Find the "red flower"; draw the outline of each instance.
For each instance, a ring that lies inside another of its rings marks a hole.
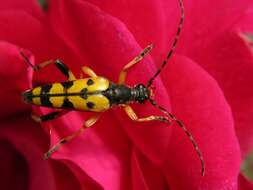
[[[233,189],[252,188],[241,175],[238,179],[241,158],[245,156],[252,147],[253,143],[252,116],[253,92],[251,88],[253,81],[252,51],[243,37],[244,32],[252,33],[253,2],[249,0],[235,1],[203,1],[185,2],[186,19],[176,52],[171,61],[155,81],[157,102],[168,109],[184,122],[197,141],[206,163],[206,174],[203,178],[200,172],[201,166],[195,151],[186,135],[176,125],[168,126],[160,122],[138,123],[132,122],[120,108],[106,111],[97,124],[72,141],[64,145],[47,162],[41,159],[43,152],[53,145],[61,138],[77,130],[91,114],[72,112],[58,119],[42,124],[42,128],[30,119],[32,107],[21,102],[20,92],[39,84],[65,80],[53,66],[34,74],[19,54],[19,47],[24,48],[33,63],[39,63],[46,60],[59,58],[65,62],[78,77],[82,65],[90,66],[98,75],[105,76],[112,81],[116,81],[120,70],[148,44],[153,43],[155,47],[151,54],[129,71],[127,82],[130,86],[139,83],[146,83],[164,59],[174,37],[180,17],[179,1],[118,1],[114,2],[102,1],[83,1],[79,0],[67,1],[54,0],[49,3],[47,11],[43,12],[35,1],[18,2],[14,0],[10,3],[4,2],[0,4],[0,45],[1,121],[0,135],[2,164],[1,186],[5,189],[80,189],[108,189],[112,190],[169,189]],[[151,105],[144,105],[133,105],[139,116],[162,114]],[[33,111],[42,114],[49,110],[33,107]],[[44,132],[49,126],[53,130],[49,141],[48,134]]]

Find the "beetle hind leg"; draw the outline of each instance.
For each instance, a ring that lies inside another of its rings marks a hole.
[[[63,110],[61,111],[59,111],[51,112],[47,114],[39,116],[34,114],[31,114],[31,118],[35,121],[41,123],[39,122],[44,122],[52,120],[62,116],[69,112],[70,111]]]
[[[58,150],[58,149],[61,145],[66,143],[70,141],[74,138],[78,136],[83,133],[85,129],[90,127],[96,123],[99,118],[101,114],[97,114],[86,121],[85,122],[81,128],[79,130],[68,136],[63,138],[56,144],[51,148],[50,149],[49,151],[44,154],[44,158],[45,160],[49,158],[54,152]]]

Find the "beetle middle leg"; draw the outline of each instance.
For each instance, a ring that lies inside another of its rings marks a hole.
[[[120,73],[118,81],[119,84],[124,84],[125,82],[127,72],[129,68],[130,68],[143,59],[144,56],[152,49],[153,45],[151,44],[149,45],[137,56],[131,61],[127,64],[124,67]]]
[[[97,77],[96,73],[90,68],[85,66],[84,66],[82,67],[81,68],[82,72],[87,75],[91,77]],[[82,74],[80,78],[83,78]]]
[[[69,69],[62,61],[58,59],[54,60],[49,60],[39,64],[35,65],[32,64],[27,56],[21,51],[20,52],[21,55],[27,63],[32,67],[34,71],[38,71],[43,68],[44,68],[49,65],[52,64],[54,64],[68,79],[68,80],[72,81],[70,80],[75,80],[76,78],[73,73]]]
[[[78,130],[72,134],[63,138],[56,144],[47,152],[44,155],[44,159],[48,159],[54,152],[58,150],[58,149],[61,145],[66,143],[69,142],[69,141],[83,133],[85,129],[90,127],[96,123],[99,118],[101,114],[98,114],[85,121],[82,127]]]
[[[97,77],[97,74],[89,67],[84,66],[80,68],[82,69],[82,70],[80,78],[83,78],[83,73],[91,77]]]

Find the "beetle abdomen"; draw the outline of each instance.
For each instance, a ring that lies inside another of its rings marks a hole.
[[[30,103],[36,105],[56,108],[71,109],[79,110],[84,111],[90,111],[101,112],[105,110],[110,108],[110,103],[107,97],[102,95],[102,91],[106,90],[109,86],[109,81],[102,77],[94,77],[90,78],[80,79],[79,80],[63,82],[61,83],[55,83],[47,85],[40,86],[25,92],[23,95],[24,100],[26,103]]]

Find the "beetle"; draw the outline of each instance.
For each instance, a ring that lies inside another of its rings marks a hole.
[[[184,8],[182,0],[180,0],[181,18],[173,44],[165,59],[156,72],[149,80],[146,85],[142,84],[138,84],[132,87],[126,85],[125,82],[127,71],[137,63],[141,61],[148,52],[152,49],[153,45],[149,45],[137,56],[131,61],[125,65],[119,75],[118,83],[115,83],[102,76],[98,76],[91,68],[84,66],[81,69],[83,73],[89,76],[88,78],[83,78],[77,79],[74,75],[64,63],[58,59],[56,60],[50,60],[37,65],[33,65],[25,54],[20,50],[21,55],[28,64],[32,67],[35,72],[53,63],[67,78],[67,81],[63,82],[48,84],[36,87],[23,92],[22,97],[25,103],[41,106],[64,109],[61,111],[55,111],[42,116],[32,115],[33,119],[38,122],[43,122],[51,120],[61,116],[68,112],[63,110],[91,111],[97,113],[92,117],[84,122],[83,126],[77,131],[71,135],[63,138],[44,155],[44,159],[48,159],[61,145],[71,140],[82,133],[85,129],[90,127],[96,123],[102,113],[114,106],[121,106],[131,120],[139,122],[145,122],[157,120],[171,125],[172,122],[176,122],[178,126],[182,128],[191,141],[200,160],[202,168],[201,173],[203,177],[205,173],[205,163],[201,152],[196,142],[191,134],[182,122],[164,108],[156,103],[156,102],[153,98],[152,83],[168,62],[174,51],[178,41],[182,28],[184,20]],[[139,118],[130,105],[133,102],[141,104],[147,101],[149,102],[154,106],[163,112],[164,116],[157,116],[153,115],[141,118]]]

